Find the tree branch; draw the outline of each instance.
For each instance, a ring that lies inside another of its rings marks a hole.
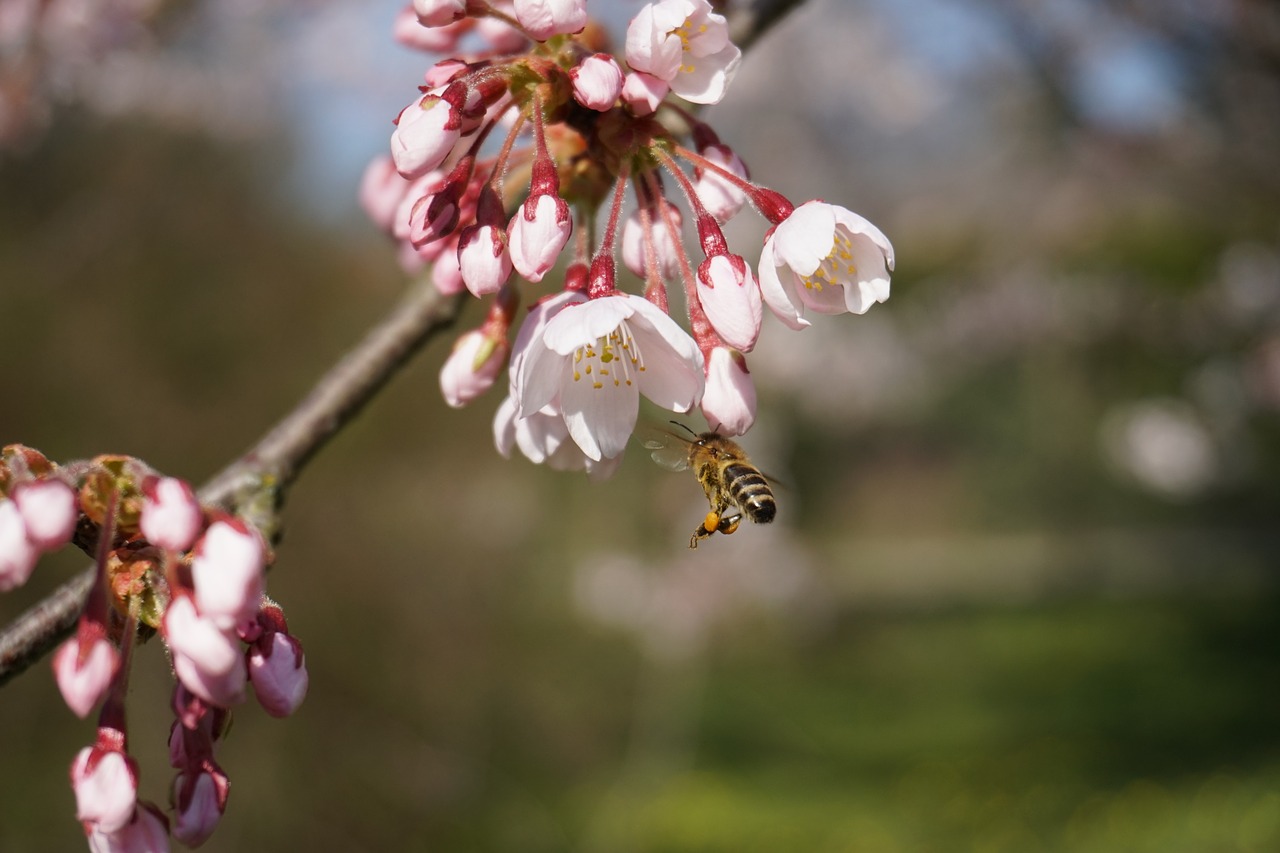
[[[311,392],[248,451],[207,482],[198,492],[202,503],[230,509],[243,500],[251,500],[269,491],[271,498],[267,521],[271,527],[285,489],[296,479],[305,464],[374,397],[399,369],[436,334],[453,325],[462,296],[442,296],[429,281],[423,281],[374,329],[317,382]],[[24,671],[74,629],[97,569],[93,566],[57,588],[51,595],[28,610],[0,634],[0,685]]]

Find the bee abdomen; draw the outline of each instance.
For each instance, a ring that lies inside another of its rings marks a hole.
[[[724,469],[724,478],[734,501],[747,516],[755,523],[769,523],[774,519],[776,512],[776,502],[766,479],[758,470],[747,465],[739,464],[731,464]]]

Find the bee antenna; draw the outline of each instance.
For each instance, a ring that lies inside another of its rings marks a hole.
[[[679,427],[687,431],[692,436],[696,437],[697,435],[693,430],[686,425],[682,423],[675,420],[670,420],[669,422],[674,425]]]

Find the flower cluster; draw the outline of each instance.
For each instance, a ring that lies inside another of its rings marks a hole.
[[[410,271],[430,266],[430,278],[443,293],[497,294],[483,325],[462,335],[442,371],[441,386],[449,405],[462,406],[489,389],[507,364],[509,394],[496,410],[495,440],[504,456],[516,448],[534,461],[605,477],[615,468],[636,425],[640,394],[676,413],[699,407],[710,425],[724,434],[742,435],[755,420],[756,394],[746,358],[760,335],[764,304],[790,329],[804,329],[811,313],[863,313],[888,297],[894,249],[878,228],[848,209],[816,200],[799,205],[749,179],[745,163],[686,104],[715,104],[724,97],[742,56],[729,39],[727,21],[705,0],[662,0],[644,6],[630,22],[621,55],[613,54],[605,31],[588,20],[585,0],[417,0],[397,19],[396,36],[408,45],[453,55],[429,68],[418,94],[398,115],[389,155],[377,158],[366,171],[360,198],[371,218],[400,242],[402,261]],[[721,227],[749,203],[771,223],[756,268],[729,247]],[[509,337],[523,290],[513,275],[536,284],[564,259],[563,288],[536,300],[510,344]],[[700,259],[687,251],[681,230],[686,218],[665,190],[672,183],[696,233]],[[617,255],[644,284],[638,294],[618,290]],[[673,318],[667,287],[679,282],[688,328]],[[485,143],[500,128],[506,136],[494,152]]]
[[[69,708],[82,719],[100,706],[97,741],[77,754],[70,771],[78,812],[93,851],[166,850],[170,834],[193,848],[208,838],[226,808],[229,780],[214,759],[214,744],[224,735],[229,708],[245,700],[248,685],[267,714],[283,718],[296,710],[306,694],[308,679],[301,644],[289,633],[282,609],[264,595],[264,575],[270,556],[261,534],[242,519],[202,507],[188,483],[155,475],[136,459],[107,456],[58,467],[33,449],[12,445],[0,457],[0,541],[0,590],[26,582],[40,552],[68,543],[80,531],[97,544],[97,575],[75,632],[52,656],[56,682]],[[128,753],[125,702],[133,645],[156,629],[162,634],[176,678],[173,700],[175,719],[169,738],[171,763],[176,772],[171,797],[172,822],[157,806],[138,800],[138,765]]]

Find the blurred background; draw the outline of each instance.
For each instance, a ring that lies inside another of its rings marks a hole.
[[[892,300],[863,316],[824,317],[800,335],[769,324],[751,364],[761,392],[760,420],[744,442],[759,465],[782,480],[778,523],[686,547],[706,505],[692,477],[659,470],[638,446],[605,484],[498,457],[491,440],[493,394],[458,412],[441,402],[436,376],[449,344],[438,339],[305,472],[291,495],[271,587],[307,650],[312,692],[295,719],[279,721],[246,704],[218,757],[233,783],[229,811],[205,850],[762,851],[1270,851],[1280,849],[1280,116],[1280,9],[1266,2],[1146,0],[810,0],[755,45],[725,101],[706,114],[760,180],[798,201],[818,195],[861,212],[888,232],[898,252]],[[392,305],[405,285],[391,248],[359,212],[355,187],[430,60],[391,44],[395,1],[0,0],[0,443],[22,441],[61,461],[120,451],[199,483],[247,447]],[[0,689],[0,850],[84,850],[65,768],[94,732],[65,709],[44,663]],[[129,713],[144,798],[167,801],[168,672],[157,642],[137,658]],[[27,588],[0,598],[5,623],[86,564],[70,552],[44,562]],[[728,236],[752,260],[764,226],[744,211]],[[640,3],[593,1],[619,34]]]

